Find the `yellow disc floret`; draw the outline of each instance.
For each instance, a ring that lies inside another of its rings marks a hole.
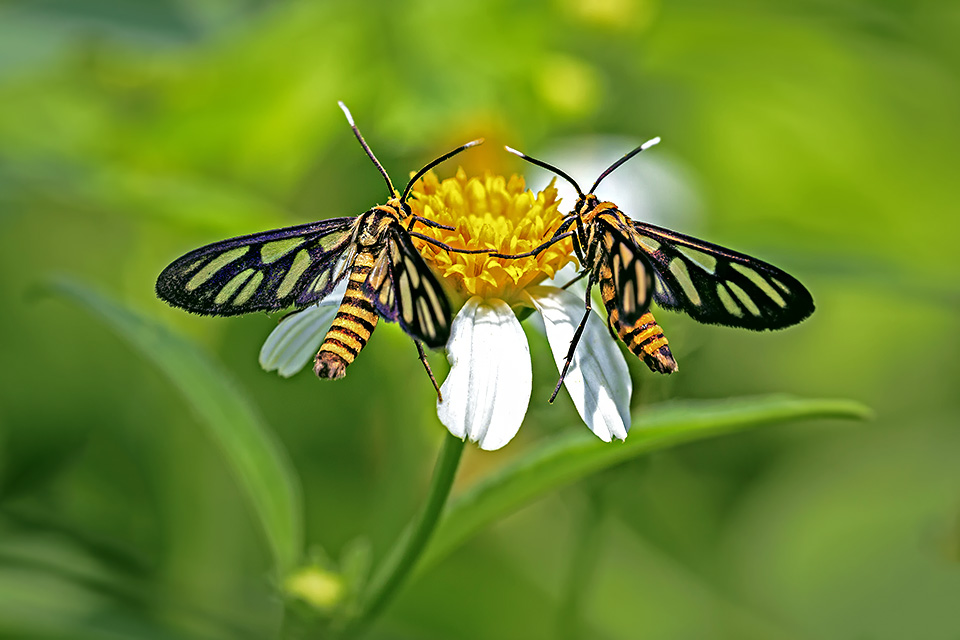
[[[449,230],[418,226],[417,230],[454,248],[487,249],[506,254],[518,254],[530,251],[549,239],[564,218],[558,211],[559,200],[553,182],[537,195],[526,189],[524,179],[517,175],[506,177],[487,173],[482,177],[468,177],[461,168],[454,177],[441,181],[430,171],[412,190],[411,208],[413,213],[454,228]],[[415,238],[417,247],[436,274],[444,280],[448,290],[466,300],[476,295],[486,298],[499,298],[510,304],[523,303],[521,292],[526,288],[553,277],[559,269],[573,260],[571,242],[568,238],[554,244],[536,256],[514,259],[492,258],[485,254],[465,254],[450,252]]]

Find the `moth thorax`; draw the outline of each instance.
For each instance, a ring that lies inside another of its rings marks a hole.
[[[361,224],[357,240],[360,245],[368,247],[380,244],[384,236],[383,235],[389,225],[395,222],[398,218],[396,210],[385,205],[377,207],[367,214],[363,224]]]

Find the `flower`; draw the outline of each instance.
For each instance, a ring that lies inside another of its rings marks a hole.
[[[302,601],[319,611],[331,611],[341,604],[347,594],[348,588],[343,576],[314,564],[297,570],[286,578],[284,582],[284,589],[287,595]]]
[[[557,189],[552,184],[536,196],[525,188],[524,178],[515,175],[508,179],[487,173],[483,178],[469,178],[461,168],[454,177],[440,182],[431,171],[412,189],[411,211],[453,229],[424,228],[420,231],[454,248],[485,249],[512,254],[522,253],[534,248],[550,236],[563,219],[558,209]],[[448,286],[448,290],[465,301],[475,296],[500,299],[512,305],[525,302],[524,290],[553,276],[565,265],[573,262],[571,241],[566,239],[551,246],[537,256],[510,260],[491,257],[485,254],[468,254],[448,252],[432,244],[413,239],[421,254]]]
[[[532,386],[532,369],[527,340],[514,309],[531,308],[540,315],[559,372],[575,331],[584,313],[584,297],[545,282],[573,260],[570,239],[554,244],[536,256],[510,260],[487,255],[450,253],[418,240],[418,249],[445,282],[449,292],[464,302],[454,319],[447,349],[451,369],[441,388],[443,401],[438,401],[438,418],[454,435],[477,442],[482,449],[498,450],[517,434],[529,404]],[[523,178],[497,176],[469,177],[461,170],[453,177],[440,182],[431,172],[413,189],[412,211],[453,229],[424,228],[420,231],[453,247],[517,254],[532,250],[550,236],[563,220],[553,183],[536,195],[526,190]],[[630,426],[629,404],[632,387],[625,361],[597,313],[591,312],[564,383],[583,421],[601,440],[625,439]]]
[[[516,313],[537,312],[559,371],[584,311],[583,287],[576,293],[553,284],[562,268],[576,266],[570,239],[557,242],[534,257],[513,259],[493,258],[488,255],[448,252],[414,237],[417,248],[444,283],[458,312],[454,319],[447,348],[451,369],[441,388],[443,401],[438,403],[438,418],[455,436],[477,442],[483,450],[500,449],[517,434],[526,413],[532,392],[532,367],[527,339]],[[537,195],[526,189],[523,177],[491,175],[470,178],[460,169],[455,177],[440,181],[431,171],[413,188],[412,211],[453,229],[419,226],[416,230],[455,248],[483,249],[517,255],[532,250],[551,236],[563,219],[553,182]],[[624,358],[595,310],[590,315],[563,384],[584,422],[601,440],[625,439],[630,426],[629,408],[632,385]],[[344,282],[328,298],[283,320],[265,341],[260,354],[260,365],[288,378],[311,361],[336,312],[344,290]]]

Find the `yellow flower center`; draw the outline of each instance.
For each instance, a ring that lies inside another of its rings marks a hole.
[[[487,173],[482,177],[468,177],[460,168],[455,177],[440,181],[431,171],[414,187],[410,204],[413,213],[455,229],[451,231],[418,225],[418,231],[454,248],[488,249],[507,254],[525,253],[546,242],[564,219],[558,210],[559,201],[553,182],[537,195],[526,189],[524,179],[517,175],[506,177]],[[415,238],[416,247],[452,292],[458,294],[464,301],[476,295],[486,298],[499,298],[510,304],[524,303],[520,294],[526,288],[553,277],[563,266],[573,261],[570,238],[559,241],[537,255],[513,260],[491,257],[485,254],[466,254],[450,252]]]

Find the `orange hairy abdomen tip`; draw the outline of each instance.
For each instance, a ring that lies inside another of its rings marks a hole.
[[[339,379],[345,376],[348,363],[340,356],[332,352],[322,351],[316,355],[314,370],[317,376],[322,379]]]

